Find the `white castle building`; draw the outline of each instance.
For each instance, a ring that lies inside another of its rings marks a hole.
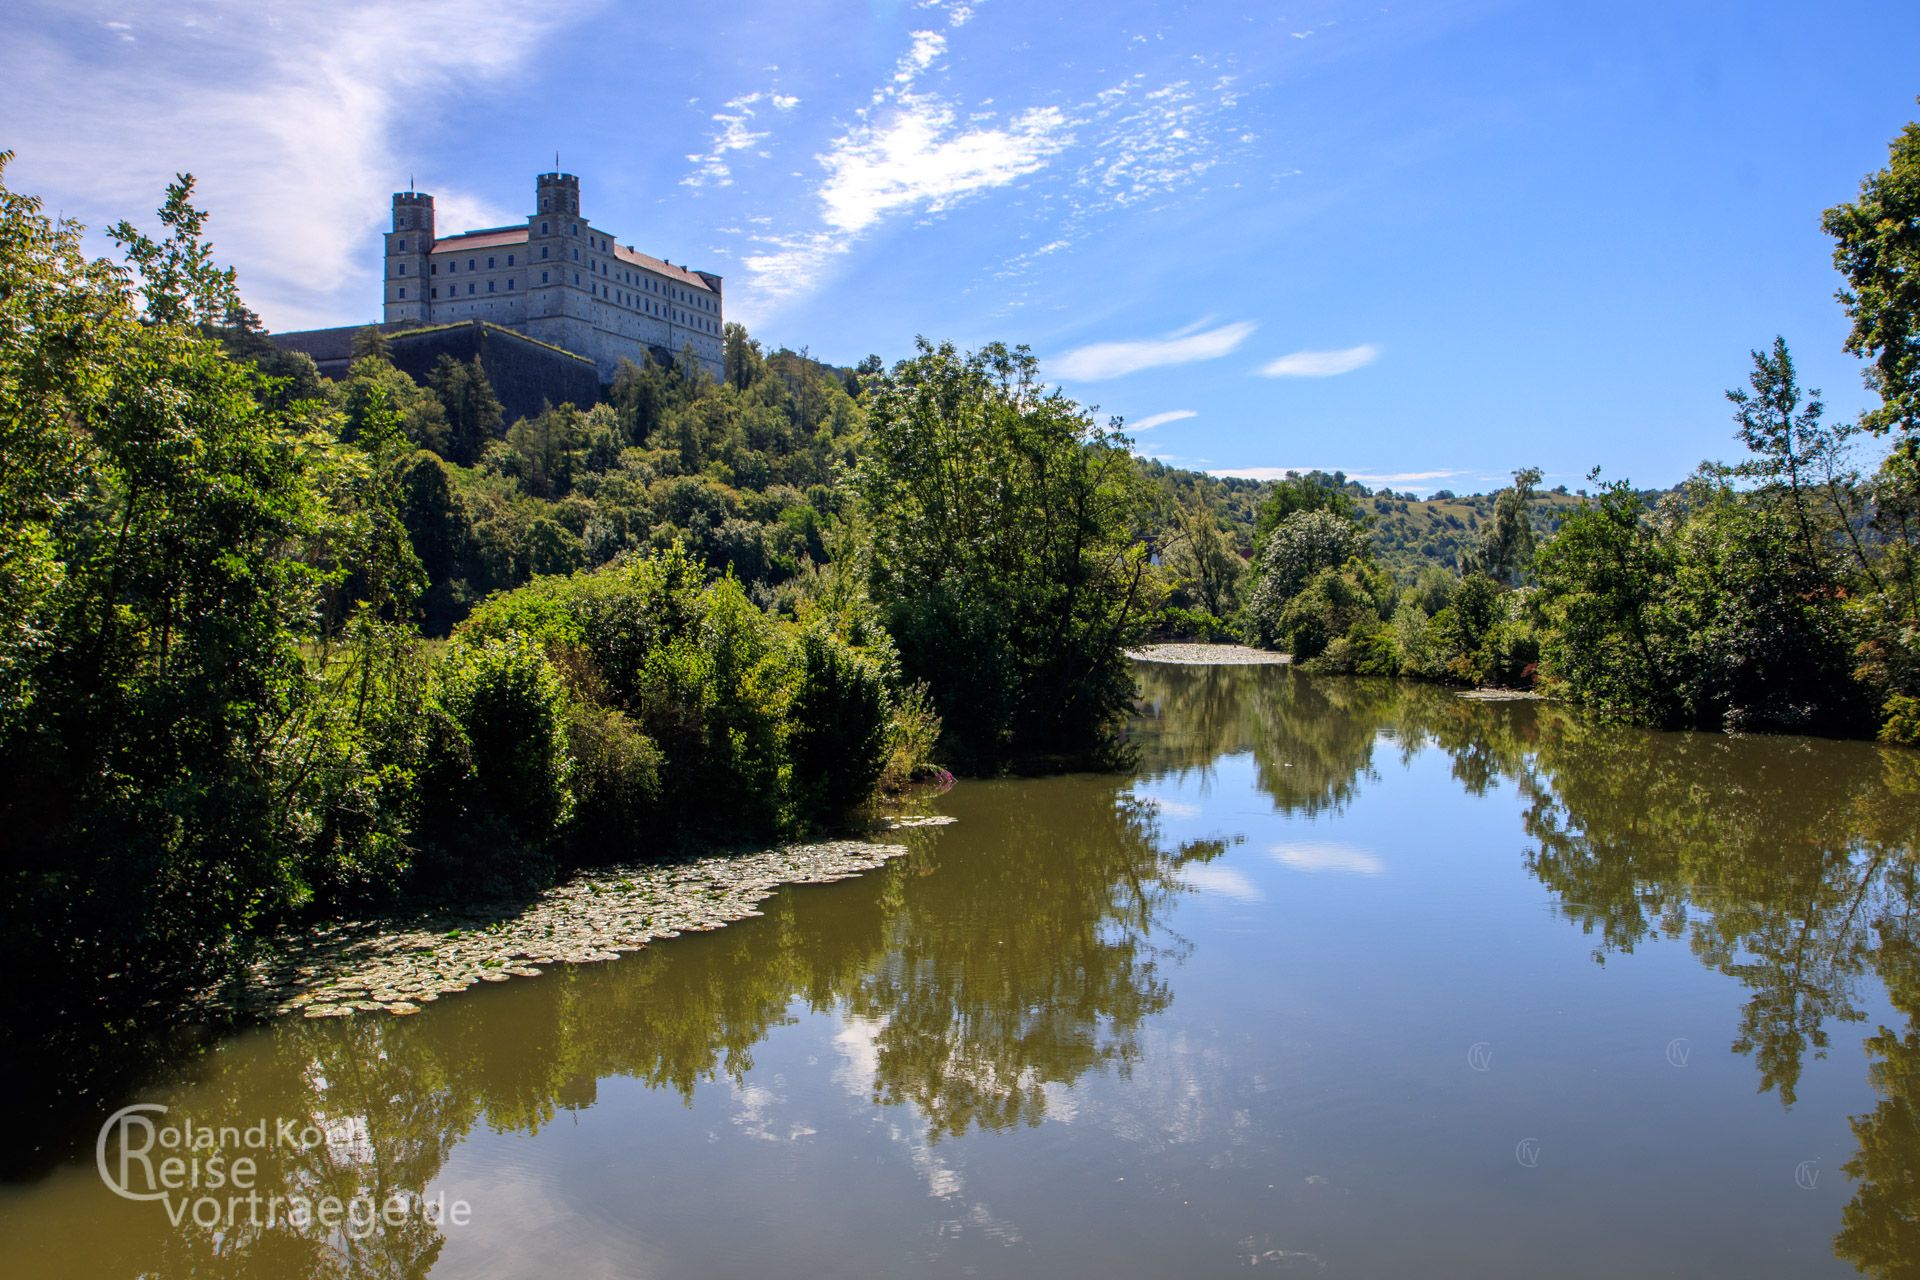
[[[623,245],[581,216],[578,177],[558,172],[538,175],[536,211],[525,223],[437,237],[433,197],[412,191],[393,194],[391,231],[385,237],[384,320],[391,325],[487,321],[594,360],[606,381],[624,358],[643,364],[648,348],[677,358],[686,347],[716,378],[722,373],[722,278],[715,274],[676,266]]]

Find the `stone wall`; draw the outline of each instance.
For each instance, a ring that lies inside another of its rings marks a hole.
[[[537,415],[545,404],[572,403],[583,410],[599,402],[602,382],[594,360],[549,346],[510,329],[478,321],[422,328],[385,325],[393,364],[424,386],[441,354],[465,363],[478,355],[509,420]],[[347,374],[352,337],[363,325],[276,334],[270,339],[283,349],[303,351],[314,358],[323,375],[337,380]]]

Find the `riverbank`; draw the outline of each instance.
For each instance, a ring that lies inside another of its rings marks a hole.
[[[1124,651],[1128,658],[1140,661],[1188,665],[1283,665],[1292,663],[1291,655],[1237,644],[1203,643],[1194,642],[1152,644]]]
[[[681,933],[708,931],[761,914],[756,907],[778,889],[787,885],[828,883],[860,875],[910,851],[902,844],[840,840],[710,856],[678,862],[631,864],[585,872],[524,902],[456,906],[403,917],[332,923],[272,939],[269,958],[256,964],[242,993],[228,1002],[239,1012],[260,1016],[348,1017],[358,1013],[414,1014],[424,1005],[481,983],[539,976],[542,966],[604,962]],[[944,824],[947,818],[893,818],[890,830]]]

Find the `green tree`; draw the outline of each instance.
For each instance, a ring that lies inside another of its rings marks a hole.
[[[1670,722],[1680,714],[1676,692],[1680,660],[1668,633],[1663,605],[1673,572],[1671,550],[1654,536],[1642,498],[1626,480],[1602,484],[1594,498],[1583,500],[1536,556],[1534,570],[1546,623],[1542,654],[1549,673],[1574,699],[1621,717],[1655,723]]]
[[[163,246],[128,240],[145,284],[143,318],[128,279],[109,264],[87,262],[73,224],[51,225],[35,201],[0,189],[0,436],[4,441],[5,586],[0,661],[7,683],[0,718],[0,820],[8,834],[0,867],[0,956],[28,1013],[9,1012],[8,1026],[42,1029],[53,1038],[125,1026],[136,1011],[226,973],[252,926],[290,891],[278,770],[305,686],[293,626],[310,613],[312,576],[287,555],[314,520],[306,450],[291,425],[261,404],[259,376],[187,322],[226,314],[230,277],[207,264],[185,179],[170,189],[163,218],[176,232]]]
[[[447,425],[445,455],[450,461],[469,466],[479,460],[487,444],[503,434],[505,414],[479,357],[463,363],[446,354],[441,354],[429,376],[429,384],[442,405]]]
[[[1883,403],[1863,416],[1863,425],[1875,432],[1898,430],[1913,435],[1920,432],[1920,122],[1911,122],[1892,140],[1888,166],[1865,177],[1856,200],[1829,208],[1821,223],[1836,242],[1833,261],[1847,282],[1837,295],[1853,322],[1845,348],[1870,363],[1866,378]]]
[[[164,240],[154,240],[123,219],[107,233],[122,250],[135,275],[145,304],[144,317],[154,324],[217,326],[240,307],[234,268],[215,266],[211,247],[203,237],[207,215],[190,203],[195,182],[191,174],[179,174],[168,188],[158,218],[170,232]]]
[[[1367,521],[1352,495],[1347,491],[1343,476],[1314,471],[1306,474],[1291,472],[1270,486],[1259,508],[1254,529],[1255,546],[1263,545],[1274,529],[1295,514],[1325,511],[1361,526]]]
[[[1296,510],[1280,521],[1262,544],[1253,569],[1257,579],[1247,598],[1246,607],[1250,633],[1257,642],[1269,646],[1281,640],[1285,631],[1280,620],[1290,602],[1321,572],[1339,568],[1352,559],[1366,557],[1369,539],[1362,528],[1330,506]]]
[[[1535,546],[1534,530],[1528,513],[1529,506],[1542,475],[1538,468],[1526,468],[1512,472],[1514,485],[1500,491],[1495,498],[1492,520],[1482,528],[1479,546],[1462,556],[1463,574],[1482,573],[1502,584],[1512,586],[1524,575],[1533,557]]]
[[[1102,742],[1129,704],[1132,683],[1122,651],[1155,610],[1145,551],[1131,539],[1147,497],[1122,436],[1040,381],[1030,352],[994,344],[967,355],[920,340],[917,354],[870,385],[867,445],[855,474],[863,521],[871,533],[870,583],[898,642],[907,676],[928,682],[958,761],[987,768],[1018,752],[1083,752]]]

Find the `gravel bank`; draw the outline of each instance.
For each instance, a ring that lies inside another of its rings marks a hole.
[[[1126,656],[1135,660],[1188,665],[1277,665],[1291,663],[1291,655],[1234,644],[1190,643],[1171,643],[1150,645],[1126,651]]]

